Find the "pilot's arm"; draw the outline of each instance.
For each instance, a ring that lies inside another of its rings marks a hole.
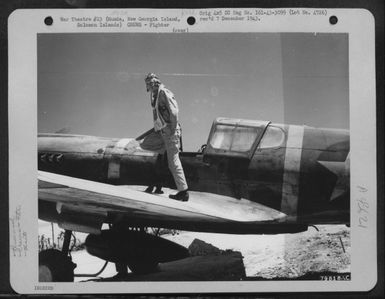
[[[168,125],[170,129],[172,134],[174,134],[176,130],[178,123],[178,113],[179,111],[177,103],[174,98],[174,96],[170,91],[160,90],[159,99],[158,97],[159,103],[159,111],[164,119]]]

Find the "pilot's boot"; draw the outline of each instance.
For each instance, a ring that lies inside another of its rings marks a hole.
[[[164,192],[162,190],[162,186],[160,185],[156,185],[156,188],[154,192],[156,194],[163,194]]]
[[[169,195],[169,198],[180,201],[184,201],[185,202],[189,200],[189,196],[188,189],[182,191],[179,191],[177,194],[173,195]]]
[[[148,193],[152,193],[154,188],[154,187],[155,186],[151,185],[147,187],[144,192]]]

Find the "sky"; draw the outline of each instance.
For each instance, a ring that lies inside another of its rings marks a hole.
[[[136,137],[152,127],[152,115],[149,96],[145,89],[144,78],[148,72],[157,73],[162,81],[175,95],[180,110],[179,117],[182,126],[184,150],[195,151],[206,142],[213,120],[217,117],[229,117],[272,121],[272,122],[349,129],[348,35],[343,34],[285,33],[190,33],[184,34],[154,33],[72,33],[68,34],[38,34],[38,132],[56,132],[63,129],[68,133],[122,138]]]

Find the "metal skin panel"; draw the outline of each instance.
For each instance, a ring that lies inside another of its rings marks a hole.
[[[343,130],[338,130],[324,129],[318,130],[314,128],[305,128],[303,149],[301,165],[300,184],[301,185],[298,212],[301,221],[309,221],[310,217],[322,219],[327,223],[349,223],[350,196],[349,193],[350,188],[349,179],[349,164],[348,157],[350,149],[349,144],[349,135],[347,131]],[[338,181],[342,178],[341,173],[347,171],[347,180],[345,177],[344,188],[345,192],[340,194],[338,198],[333,198],[333,192],[338,185]]]
[[[38,134],[38,142],[39,152],[66,153],[103,154],[106,146],[112,142],[119,141],[115,138],[107,138],[90,136],[78,135],[56,134]]]
[[[126,183],[127,179],[135,183],[136,176],[133,172],[142,173],[151,173],[154,168],[154,164],[149,168],[143,168],[142,165],[153,164],[156,158],[156,154],[139,150],[137,142],[130,143],[131,139],[125,139],[107,138],[77,135],[53,134],[40,134],[38,140],[38,169],[44,171],[50,172],[102,182],[107,182],[113,184],[122,184]],[[142,183],[146,176],[143,174],[140,178]],[[140,164],[136,167],[136,162]],[[123,167],[123,175],[121,173]]]
[[[100,181],[104,179],[103,171],[107,166],[104,158],[104,154],[107,149],[115,143],[117,139],[94,137],[90,136],[55,134],[39,134],[38,141],[38,169],[49,172],[58,173],[91,180]]]
[[[290,125],[287,130],[287,137],[285,153],[284,165],[284,169],[282,181],[282,192],[281,211],[288,215],[292,216],[294,221],[297,221],[298,213],[298,206],[300,187],[300,180],[302,152],[303,148],[304,130],[303,126],[296,126]]]
[[[248,171],[249,175],[249,196],[250,200],[255,201],[280,211],[282,198],[282,187],[284,171],[284,166],[286,150],[287,132],[287,126],[279,124],[272,124],[269,126],[273,126],[282,129],[284,136],[281,144],[274,147],[262,148],[259,145],[256,150],[250,163]]]

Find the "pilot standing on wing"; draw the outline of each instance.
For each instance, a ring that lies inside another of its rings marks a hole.
[[[176,101],[172,92],[165,88],[159,79],[157,75],[153,73],[150,73],[145,77],[145,81],[147,92],[150,92],[150,99],[153,112],[154,128],[154,132],[153,132],[144,138],[140,145],[143,149],[156,152],[162,154],[167,153],[168,166],[173,176],[178,192],[176,195],[169,195],[170,198],[181,201],[188,201],[189,197],[188,188],[181,162],[179,156],[181,130],[178,121],[178,106]],[[145,192],[152,192],[153,186],[149,186]],[[157,187],[158,193],[160,192],[159,187]]]

